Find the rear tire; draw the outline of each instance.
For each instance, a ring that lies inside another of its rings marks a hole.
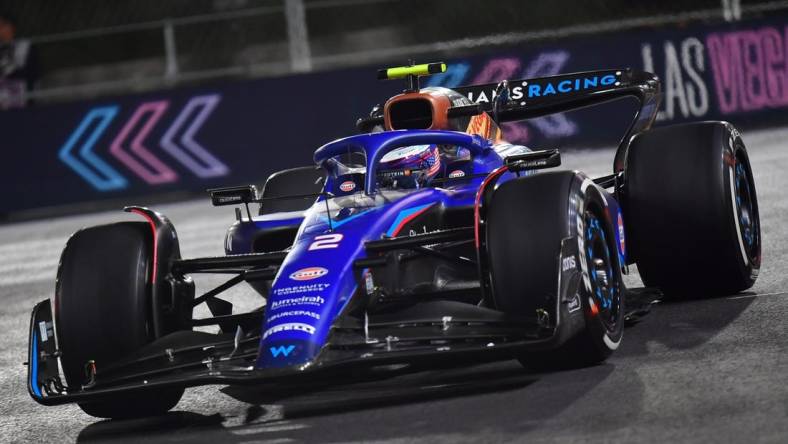
[[[760,225],[756,192],[747,152],[738,131],[727,122],[701,122],[658,128],[638,135],[633,141],[628,154],[625,176],[627,234],[632,258],[636,263],[645,285],[659,287],[668,298],[693,298],[735,294],[753,286],[760,268],[761,248]]]
[[[99,371],[153,340],[150,322],[150,294],[149,275],[152,271],[152,244],[150,227],[147,223],[123,222],[82,229],[70,238],[61,256],[56,285],[55,312],[63,372],[69,387],[80,387],[87,382],[86,363],[93,360]],[[147,416],[164,413],[176,405],[183,393],[183,389],[169,389],[156,392],[137,392],[114,396],[111,400],[78,404],[84,411],[93,416],[107,418],[121,418]]]
[[[571,199],[572,185],[584,179],[571,172],[556,172],[533,175],[505,182],[494,192],[486,214],[486,236],[494,306],[502,311],[528,316],[558,297],[558,277],[561,272],[560,258],[562,241],[573,236],[578,240],[580,267],[589,277],[590,292],[582,283],[578,289],[584,315],[584,326],[581,331],[556,349],[544,351],[523,353],[518,358],[527,368],[540,369],[574,368],[591,365],[604,361],[619,346],[623,333],[623,308],[624,288],[613,230],[606,212],[605,198],[595,185],[585,186],[582,199]],[[605,287],[601,288],[602,277],[606,280]],[[581,222],[586,228],[576,228]]]

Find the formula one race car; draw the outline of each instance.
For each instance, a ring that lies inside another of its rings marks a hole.
[[[349,368],[372,369],[393,364],[418,367],[517,359],[527,367],[544,369],[595,364],[607,358],[621,343],[627,305],[622,275],[635,263],[646,286],[659,288],[667,297],[703,297],[736,293],[752,286],[759,270],[761,242],[757,200],[748,155],[738,131],[727,122],[703,122],[651,129],[659,99],[659,80],[652,74],[625,69],[587,72],[450,89],[419,87],[419,76],[445,71],[444,63],[381,70],[380,78],[407,78],[408,88],[357,122],[362,134],[331,142],[315,150],[315,166],[282,171],[271,176],[259,194],[253,185],[210,190],[214,205],[236,205],[236,221],[226,233],[226,256],[182,259],[175,229],[165,216],[143,207],[126,207],[146,219],[85,228],[70,237],[60,260],[53,310],[48,299],[35,306],[30,327],[28,388],[33,399],[46,406],[76,401],[86,413],[100,417],[129,417],[163,413],[177,404],[186,387],[207,384],[266,384],[298,390],[301,383],[344,376]],[[595,179],[576,171],[537,171],[560,166],[558,150],[535,151],[503,141],[499,124],[597,104],[629,96],[641,104],[614,157],[612,173]],[[232,313],[232,303],[218,297],[228,288],[246,282],[265,304],[248,313]],[[191,275],[220,272],[232,276],[227,282],[197,297]],[[193,308],[205,302],[213,317],[194,319]],[[219,326],[216,334],[194,330],[208,325]],[[260,207],[254,217],[249,205]]]

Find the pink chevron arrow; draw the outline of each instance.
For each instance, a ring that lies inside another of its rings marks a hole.
[[[196,175],[201,178],[217,177],[225,175],[229,172],[229,168],[208,151],[204,147],[194,140],[196,134],[222,98],[219,94],[192,97],[160,140],[161,147]],[[180,146],[173,141],[177,133],[187,122],[193,113],[195,116],[180,138]]]
[[[109,151],[131,171],[149,184],[161,184],[175,181],[179,177],[176,173],[155,156],[144,146],[143,142],[168,107],[168,101],[145,102],[140,105],[123,127],[112,143]],[[131,142],[129,152],[123,151],[123,143],[138,123],[146,114],[150,114]],[[130,153],[135,154],[142,162],[133,157]]]

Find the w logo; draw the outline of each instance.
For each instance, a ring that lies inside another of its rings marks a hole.
[[[282,355],[285,357],[289,356],[290,353],[294,350],[295,346],[296,345],[291,345],[287,346],[270,347],[270,351],[273,357],[276,358],[280,356],[278,355]]]

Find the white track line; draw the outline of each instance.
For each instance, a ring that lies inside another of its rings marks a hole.
[[[772,292],[770,293],[764,293],[754,294],[742,295],[726,297],[725,299],[730,300],[749,298],[763,297],[770,296],[783,296],[788,295],[788,292]]]

